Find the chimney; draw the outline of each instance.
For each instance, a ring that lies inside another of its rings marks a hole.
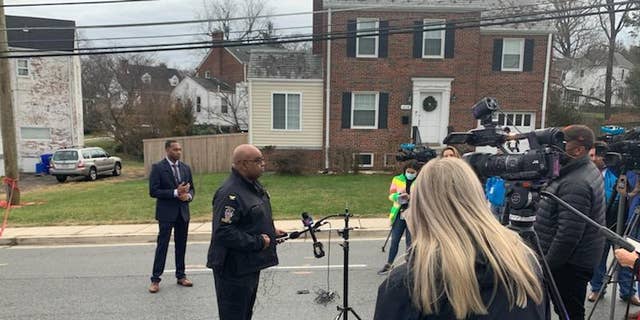
[[[327,31],[325,24],[326,24],[327,15],[322,13],[313,13],[313,30],[314,38],[318,37],[317,35],[321,34]],[[314,39],[312,43],[312,53],[319,55],[323,54],[324,48],[324,41],[318,39]],[[313,0],[313,11],[315,12],[323,10],[323,0]]]
[[[224,37],[224,32],[219,30],[218,30],[211,32],[211,36],[212,42],[216,43],[222,41],[223,41]]]
[[[224,48],[221,46],[224,41],[224,32],[220,30],[216,30],[211,33],[212,44],[217,46],[212,48],[211,53],[214,60],[214,64],[210,66],[211,68],[210,72],[211,76],[218,78],[222,75],[223,71],[223,52]]]

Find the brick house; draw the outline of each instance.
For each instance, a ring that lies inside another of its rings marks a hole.
[[[498,117],[498,122],[525,131],[540,128],[544,122],[550,63],[552,29],[545,23],[456,28],[456,23],[487,17],[490,12],[485,10],[505,7],[501,0],[470,0],[462,3],[440,0],[313,0],[313,11],[328,10],[314,15],[314,34],[345,34],[346,38],[314,42],[313,53],[322,55],[325,68],[325,135],[324,139],[325,167],[334,168],[345,153],[350,153],[361,167],[378,170],[393,167],[395,153],[401,143],[410,142],[417,127],[422,142],[438,148],[449,130],[466,131],[479,125],[470,112],[470,107],[482,97],[491,95],[499,101],[506,114]],[[519,0],[517,5],[527,5],[526,0]]]
[[[59,148],[82,145],[84,141],[82,101],[81,67],[79,56],[68,56],[64,57],[38,57],[10,59],[11,88],[15,119],[19,170],[26,172],[35,172],[35,166],[40,160],[40,155],[52,152]],[[10,51],[23,51],[15,55],[30,51],[48,53],[69,53],[75,50],[75,31],[69,28],[75,27],[75,21],[6,15],[8,41]],[[3,153],[0,148],[0,175],[4,175]],[[35,27],[51,27],[41,29]]]

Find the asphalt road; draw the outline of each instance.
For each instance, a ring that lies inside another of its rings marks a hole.
[[[190,243],[187,253],[187,274],[194,282],[194,288],[185,288],[175,285],[173,255],[169,253],[164,279],[159,293],[150,295],[147,291],[155,246],[146,244],[94,246],[40,247],[22,247],[0,248],[0,319],[133,319],[218,319],[211,272],[204,267],[208,243]],[[307,320],[334,319],[337,305],[342,304],[342,250],[337,239],[332,239],[330,260],[313,258],[311,242],[290,242],[279,246],[280,266],[263,271],[255,311],[254,319],[303,319]],[[387,257],[380,250],[383,240],[356,239],[351,242],[349,303],[363,319],[372,319],[378,286],[385,278],[376,274]],[[327,288],[327,268],[330,264],[330,290],[337,292],[338,298],[325,306],[315,303],[315,290]],[[608,319],[610,293],[598,307],[593,319]],[[617,298],[617,319],[621,319],[625,307]],[[298,294],[298,290],[309,290],[310,294]],[[589,309],[593,304],[587,303]],[[329,249],[325,242],[325,250]]]

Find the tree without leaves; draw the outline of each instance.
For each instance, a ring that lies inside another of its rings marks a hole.
[[[580,55],[587,48],[595,42],[598,41],[599,35],[596,29],[596,21],[591,17],[565,17],[563,12],[554,22],[556,31],[553,44],[554,49],[563,57],[572,59]],[[549,0],[554,10],[570,10],[574,8],[582,7],[586,4],[579,0]],[[572,11],[572,13],[586,13],[590,9],[582,9],[580,10]]]
[[[609,120],[611,115],[611,103],[613,92],[612,84],[613,80],[613,66],[614,54],[616,50],[616,41],[618,36],[623,29],[630,24],[631,20],[629,11],[625,11],[621,13],[616,13],[617,10],[630,10],[639,6],[635,3],[627,3],[618,6],[614,0],[596,0],[591,4],[598,5],[606,4],[606,15],[599,15],[599,25],[606,35],[608,48],[606,76],[605,81],[604,114],[605,120]]]
[[[207,109],[206,112],[209,117],[217,122],[221,122],[225,124],[229,127],[231,132],[239,132],[244,128],[248,127],[247,119],[248,113],[248,93],[246,87],[239,83],[235,93],[221,90],[218,93],[222,103],[227,105],[227,112],[225,113],[218,109],[217,110]]]
[[[264,38],[264,31],[269,29],[269,25],[273,30],[273,25],[269,18],[261,17],[270,14],[272,11],[266,0],[203,0],[203,8],[202,13],[197,13],[198,19],[213,19],[221,21],[209,22],[204,26],[206,34],[211,34],[216,31],[223,31],[226,40],[244,40],[260,38]],[[246,19],[236,20],[230,20],[235,17],[247,17]]]

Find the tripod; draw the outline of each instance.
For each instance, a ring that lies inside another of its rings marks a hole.
[[[555,306],[557,307],[564,319],[569,320],[569,316],[552,275],[550,267],[544,258],[544,254],[539,242],[538,237],[533,227],[536,218],[535,214],[535,210],[532,206],[533,202],[523,202],[522,199],[531,199],[528,195],[534,195],[528,188],[522,186],[518,183],[511,185],[505,216],[508,212],[509,221],[508,228],[517,232],[520,236],[536,253],[540,258],[540,264],[542,268],[545,286]],[[520,197],[526,195],[526,197]]]
[[[344,229],[338,230],[338,234],[343,237],[343,242],[341,245],[343,249],[343,306],[337,306],[338,314],[333,320],[338,320],[342,317],[343,320],[348,320],[348,316],[350,311],[356,318],[356,319],[361,320],[360,316],[357,314],[353,308],[349,306],[348,301],[348,277],[349,273],[348,269],[349,263],[349,231],[353,229],[349,227],[349,219],[352,215],[346,207],[345,209],[345,213],[336,216],[344,216]]]

